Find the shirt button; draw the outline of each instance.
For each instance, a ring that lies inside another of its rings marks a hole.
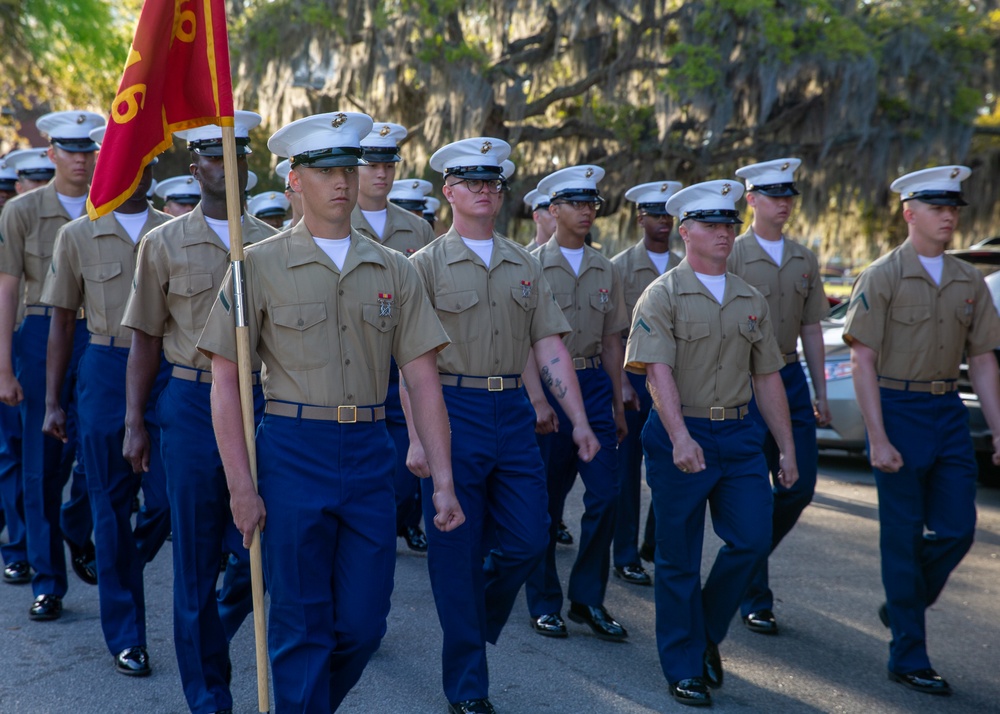
[[[347,398],[349,401],[353,401],[354,397],[353,394],[349,394],[348,393]]]
[[[499,330],[495,330],[494,333],[496,335],[500,335]]]
[[[343,294],[344,296],[344,292],[342,289],[338,291],[338,295],[342,296]]]
[[[298,327],[299,326],[303,326],[304,325],[304,321],[300,318],[297,322]]]
[[[347,330],[347,326],[346,325],[342,325],[341,328],[342,331],[346,331]]]
[[[346,359],[344,363],[346,365],[350,365],[351,362],[350,359]]]

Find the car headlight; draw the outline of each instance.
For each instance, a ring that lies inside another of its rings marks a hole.
[[[839,360],[837,361],[829,361],[824,364],[826,380],[831,381],[849,378],[852,376],[852,366],[850,360]]]

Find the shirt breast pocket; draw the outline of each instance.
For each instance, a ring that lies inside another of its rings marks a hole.
[[[892,307],[890,311],[890,325],[892,341],[891,345],[893,350],[908,353],[920,352],[926,350],[930,344],[931,310],[929,305],[898,305]]]
[[[474,315],[478,311],[472,310],[479,302],[479,296],[477,290],[466,290],[443,293],[435,293],[434,300],[439,319],[452,342],[458,344],[471,342],[477,339],[478,333]]]
[[[536,291],[529,286],[527,291],[523,285],[520,285],[512,287],[512,297],[519,306],[526,311],[534,310],[537,306],[538,302],[538,297]],[[569,305],[572,305],[572,297],[570,294],[569,299]]]
[[[971,327],[973,315],[973,305],[970,303],[958,308],[957,307],[955,312],[958,323],[965,327]]]
[[[761,332],[757,323],[745,320],[740,322],[738,326],[740,333],[746,340],[752,344],[762,339]]]
[[[605,291],[591,294],[589,300],[591,308],[597,312],[603,314],[609,312],[612,308],[609,292]]]
[[[275,339],[276,343],[274,349],[278,354],[278,359],[287,370],[300,371],[320,368],[326,365],[330,358],[329,333],[327,326],[327,312],[325,303],[301,303],[271,307],[270,312],[270,319],[274,326]]]
[[[182,329],[188,332],[202,329],[207,318],[210,307],[210,301],[216,296],[210,292],[215,284],[211,273],[201,273],[172,276],[168,288],[170,299],[170,312]]]
[[[84,282],[85,290],[89,297],[91,306],[105,311],[110,308],[123,306],[127,296],[128,283],[117,288],[114,279],[119,277],[122,272],[122,266],[120,262],[110,262],[95,265],[83,266],[81,272]]]

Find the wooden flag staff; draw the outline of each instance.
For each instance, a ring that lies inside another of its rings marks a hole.
[[[256,491],[257,484],[254,407],[248,325],[245,302],[243,265],[244,257],[241,216],[242,196],[239,188],[234,125],[222,126],[228,223],[229,229],[237,352],[242,421],[251,477]],[[251,579],[255,637],[259,712],[269,712],[268,663],[260,532],[258,527],[254,533],[250,549]]]

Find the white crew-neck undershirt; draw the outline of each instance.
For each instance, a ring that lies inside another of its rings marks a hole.
[[[463,236],[462,240],[468,248],[477,254],[483,261],[488,268],[490,265],[494,244],[493,238],[485,240],[480,240],[468,239]]]
[[[584,254],[584,247],[574,249],[560,246],[560,250],[574,272],[578,277]]]
[[[342,270],[351,241],[350,235],[341,239],[326,239],[313,236],[313,240],[320,249],[332,260],[339,270]]]
[[[708,275],[695,272],[696,276],[701,282],[710,292],[721,305],[724,296],[726,281],[726,276],[724,272],[722,275]]]
[[[382,240],[387,218],[387,209],[383,209],[378,211],[367,211],[361,208],[361,212],[372,228],[380,240]]]
[[[205,221],[220,239],[228,250],[231,249],[228,219],[216,219],[204,216]],[[241,215],[241,226],[243,222],[243,218]]]
[[[935,257],[926,257],[918,254],[919,261],[935,283],[940,286],[943,270],[943,254]]]
[[[776,241],[767,240],[754,233],[754,236],[760,246],[772,259],[776,264],[780,266],[783,258],[784,240],[783,236]]]
[[[666,270],[669,263],[671,253],[668,251],[661,253],[657,253],[647,250],[647,254],[661,276]]]
[[[114,214],[115,218],[132,240],[134,244],[138,242],[143,227],[148,217],[148,209],[141,212],[130,214],[126,214],[115,211]]]
[[[85,194],[79,197],[70,197],[57,192],[57,196],[61,204],[71,219],[75,219],[79,217],[83,214],[88,196]]]

